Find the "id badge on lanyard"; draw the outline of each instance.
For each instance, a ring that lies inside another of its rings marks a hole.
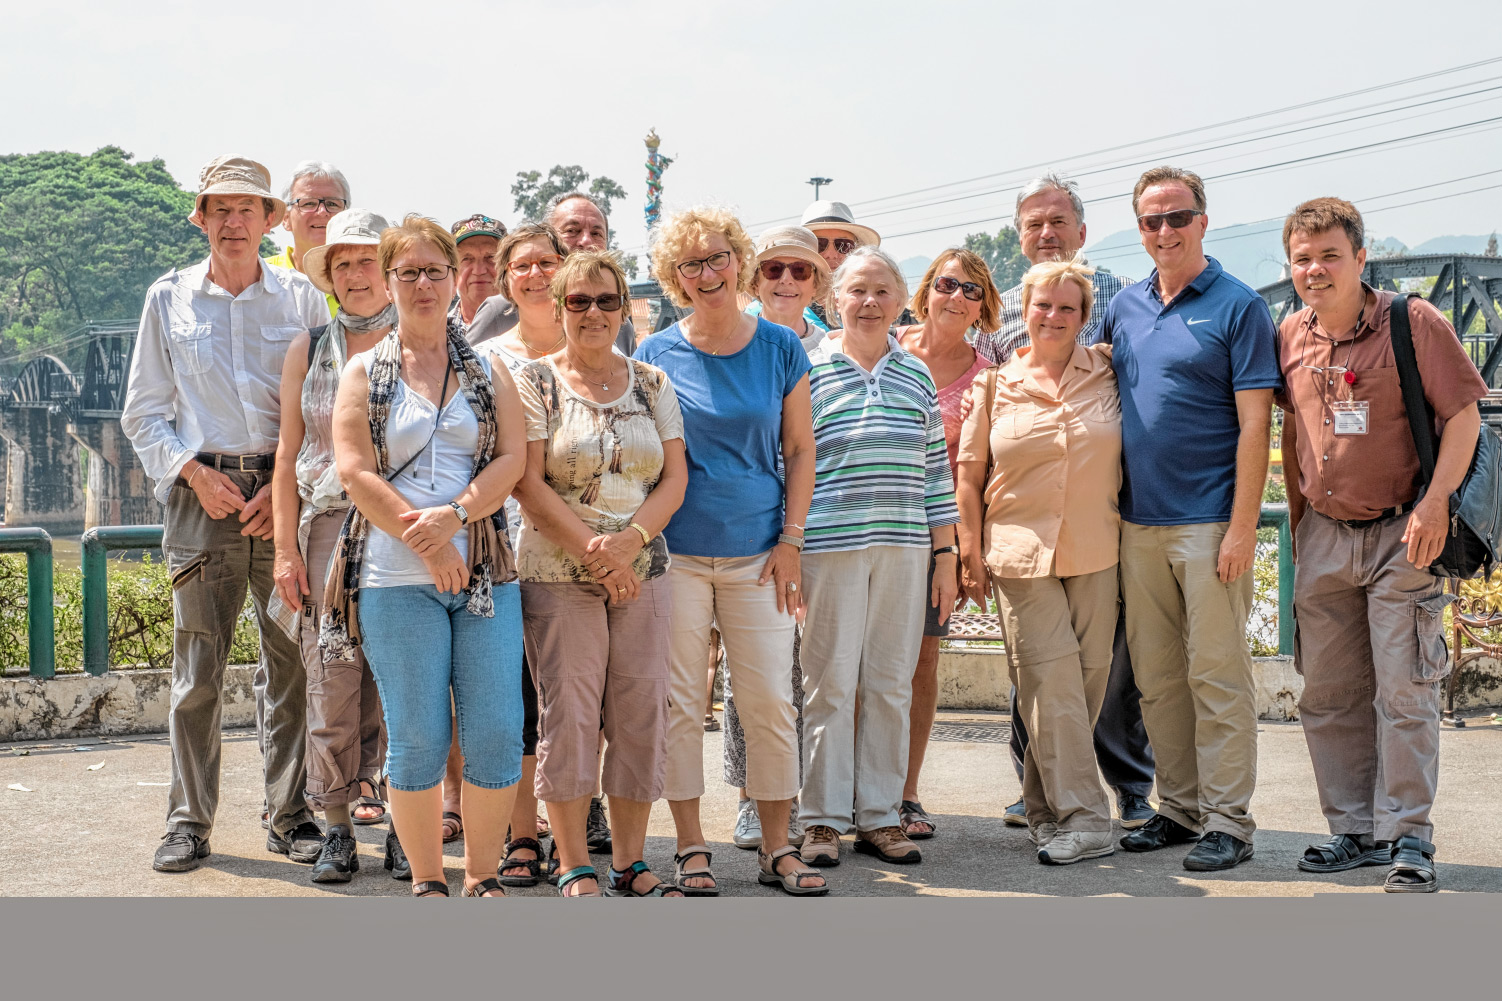
[[[1340,435],[1366,435],[1369,429],[1369,401],[1344,400],[1330,402],[1334,434]]]

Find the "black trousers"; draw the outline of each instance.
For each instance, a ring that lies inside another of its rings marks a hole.
[[[1113,646],[1113,655],[1107,688],[1093,736],[1098,765],[1107,783],[1119,795],[1149,796],[1154,777],[1154,758],[1143,723],[1139,705],[1141,696],[1135,682],[1127,646],[1124,616],[1118,616]],[[1012,717],[1010,748],[1012,760],[1020,782],[1023,775],[1023,757],[1029,738],[1021,718],[1016,711],[1017,691],[1013,688],[1010,698]]]

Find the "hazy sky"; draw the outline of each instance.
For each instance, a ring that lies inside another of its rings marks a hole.
[[[1497,0],[1448,0],[1429,17],[1410,2],[1305,2],[1129,4],[798,2],[566,2],[154,3],[23,4],[7,0],[0,40],[0,90],[6,94],[0,153],[121,146],[139,157],[158,157],[190,189],[203,162],[222,152],[241,152],[267,163],[279,190],[294,162],[311,157],[335,162],[350,177],[355,202],[393,216],[417,210],[447,223],[479,210],[514,221],[509,189],[517,171],[574,163],[620,182],[630,195],[612,220],[624,248],[643,244],[644,134],[655,125],[674,163],[665,176],[666,209],[712,200],[735,207],[751,229],[799,214],[812,195],[810,175],[834,177],[825,195],[849,202],[899,257],[928,254],[1011,218],[1016,181],[1040,164],[1058,164],[1082,180],[1092,240],[1132,225],[1128,193],[1143,161],[1171,161],[1212,176],[1478,121],[1469,129],[1268,173],[1208,181],[1211,227],[1279,217],[1300,199],[1328,193],[1353,198],[1369,215],[1368,232],[1413,243],[1444,233],[1484,233],[1502,227],[1502,187],[1388,211],[1376,208],[1501,184],[1502,109],[1502,62],[1312,108],[1106,154],[1096,152],[1502,55],[1493,30]],[[1302,129],[1336,109],[1368,118],[1197,153],[1273,121]],[[1382,108],[1474,92],[1471,96],[1373,117]],[[920,194],[905,193],[973,178],[985,179]],[[1422,41],[1394,43],[1422,22]]]

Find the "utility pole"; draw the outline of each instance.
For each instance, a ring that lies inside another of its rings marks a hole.
[[[816,177],[811,178],[806,182],[815,188],[815,201],[819,200],[819,195],[821,186],[828,185],[833,183],[833,179],[826,177]]]

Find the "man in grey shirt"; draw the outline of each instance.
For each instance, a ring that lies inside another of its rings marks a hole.
[[[609,243],[608,223],[604,213],[593,197],[581,192],[572,192],[556,196],[550,202],[544,220],[557,229],[567,250],[607,250]],[[504,333],[516,325],[519,319],[515,306],[502,295],[495,295],[486,300],[479,308],[468,330],[470,344],[475,345]],[[630,358],[636,347],[636,334],[629,314],[623,321],[614,346],[622,354]]]

